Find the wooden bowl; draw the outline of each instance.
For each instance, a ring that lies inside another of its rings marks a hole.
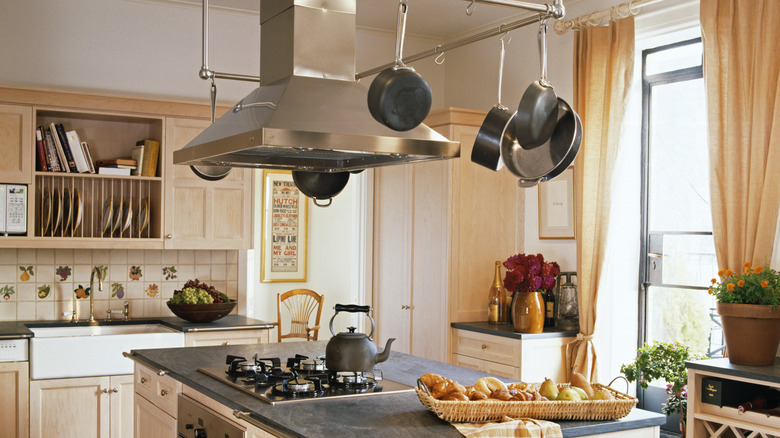
[[[167,302],[168,306],[173,313],[180,318],[188,321],[197,323],[210,322],[217,320],[229,314],[235,307],[238,302],[234,300],[228,303],[198,304],[174,304]]]

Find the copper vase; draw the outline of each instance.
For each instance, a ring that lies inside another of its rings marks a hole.
[[[541,292],[516,292],[515,297],[512,303],[512,323],[514,332],[527,333],[541,333],[544,325],[544,300]]]

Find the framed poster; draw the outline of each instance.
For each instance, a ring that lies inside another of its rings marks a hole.
[[[263,198],[261,276],[261,282],[305,282],[307,270],[307,246],[308,198],[300,192],[294,183],[290,171],[272,170],[263,170]]]
[[[575,233],[574,171],[573,167],[569,167],[556,178],[552,180],[539,183],[538,187],[539,239],[575,239]]]

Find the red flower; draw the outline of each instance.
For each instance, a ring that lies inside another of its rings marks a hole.
[[[541,254],[532,255],[518,254],[507,259],[503,264],[507,268],[507,272],[504,282],[504,287],[508,290],[513,291],[518,290],[524,292],[531,292],[543,289],[551,289],[555,287],[557,276],[560,272],[560,266],[555,262],[545,262]]]

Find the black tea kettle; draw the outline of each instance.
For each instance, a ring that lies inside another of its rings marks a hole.
[[[333,336],[329,341],[326,348],[326,369],[333,371],[367,372],[374,369],[375,365],[388,359],[391,349],[391,345],[395,338],[389,338],[382,353],[377,354],[377,347],[370,337],[373,333],[375,328],[374,321],[370,314],[371,306],[345,305],[337,304],[335,308],[336,312],[330,320],[330,330]],[[333,322],[337,314],[342,311],[355,313],[364,312],[369,318],[371,322],[371,331],[368,335],[355,332],[356,327],[348,327],[349,332],[342,332],[335,334],[333,330]]]

